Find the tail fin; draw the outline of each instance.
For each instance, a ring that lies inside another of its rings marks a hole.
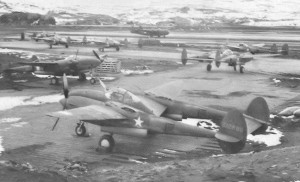
[[[289,53],[289,46],[286,42],[285,44],[283,44],[281,52],[282,55],[288,55]]]
[[[223,119],[220,125],[220,129],[216,134],[215,136],[218,140],[220,146],[224,152],[229,153],[237,153],[244,148],[246,142],[247,136],[247,127],[245,119],[243,115],[240,111],[236,110],[231,110],[233,111],[228,112],[226,116]]]
[[[222,50],[218,49],[215,56],[215,60],[216,62],[220,60],[221,58],[221,51]]]
[[[39,59],[36,55],[32,55],[33,56],[29,59],[33,62],[36,61],[39,61]]]
[[[271,53],[278,53],[278,48],[276,44],[274,43],[271,47],[270,49]]]
[[[186,65],[187,61],[187,50],[184,48],[181,55],[182,64],[185,65]]]
[[[261,97],[258,97],[252,100],[244,114],[245,117],[248,130],[248,134],[257,134],[264,133],[268,126],[268,125],[270,118],[270,113],[269,108],[265,99]]]

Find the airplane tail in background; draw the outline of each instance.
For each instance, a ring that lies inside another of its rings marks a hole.
[[[246,121],[248,132],[246,133],[251,134],[260,134],[265,132],[268,126],[268,125],[270,118],[270,113],[269,108],[265,99],[261,97],[256,97],[258,98],[253,99],[246,110],[244,114],[244,116]]]
[[[183,65],[186,65],[188,59],[187,56],[187,50],[184,48],[181,55],[181,60]]]
[[[217,132],[215,136],[218,140],[220,146],[224,152],[229,153],[237,153],[244,148],[246,142],[247,136],[247,125],[245,119],[243,115],[240,111],[236,110],[231,110],[233,111],[228,112],[221,122],[219,131]]]
[[[218,49],[215,56],[215,60],[216,62],[221,60],[221,51],[222,50]]]

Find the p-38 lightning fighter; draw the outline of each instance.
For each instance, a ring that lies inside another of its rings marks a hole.
[[[86,76],[85,73],[98,66],[103,62],[106,55],[100,56],[94,51],[93,52],[96,57],[97,58],[95,58],[88,56],[80,57],[82,56],[71,56],[66,58],[62,60],[54,61],[39,61],[37,57],[34,62],[20,62],[19,64],[24,65],[22,66],[14,67],[4,70],[4,72],[8,74],[16,72],[16,73],[27,72],[31,72],[38,75],[52,75],[51,82],[49,83],[54,84],[58,84],[60,80],[56,77],[59,76],[63,76],[63,74],[75,76],[79,76],[79,80],[86,80]]]
[[[220,67],[221,63],[225,63],[229,66],[233,66],[235,72],[237,70],[237,66],[239,66],[239,69],[240,73],[244,73],[245,68],[244,67],[245,64],[250,61],[253,60],[253,56],[236,54],[231,51],[232,50],[226,49],[220,49],[216,51],[215,56],[214,58],[212,55],[213,54],[206,54],[202,56],[188,57],[187,56],[187,50],[185,49],[183,49],[181,56],[182,64],[184,65],[186,64],[188,60],[192,60],[202,62],[208,62],[207,69],[207,71],[211,71],[212,67],[212,62],[215,62],[215,66],[218,68]]]
[[[113,134],[125,135],[143,137],[156,134],[163,134],[202,137],[217,138],[220,146],[226,153],[236,153],[244,148],[248,134],[252,133],[263,132],[265,131],[269,121],[269,109],[265,100],[260,97],[254,99],[250,104],[244,114],[237,110],[233,110],[228,113],[210,108],[198,106],[157,96],[151,93],[135,94],[122,88],[118,88],[106,89],[103,83],[99,80],[105,91],[85,89],[78,89],[69,91],[66,76],[63,77],[65,99],[60,100],[61,105],[67,110],[50,113],[47,115],[57,119],[53,127],[54,130],[60,118],[73,118],[79,121],[76,126],[75,131],[78,136],[84,136],[86,132],[85,123],[90,123],[96,125],[101,126],[101,131],[107,133],[100,138],[98,145],[107,152],[111,152],[115,144]],[[211,118],[219,124],[220,128],[218,132],[211,130],[190,125],[180,122],[183,118]]]
[[[144,35],[152,37],[156,36],[157,37],[167,37],[165,36],[169,34],[169,31],[168,30],[154,29],[146,29],[140,26],[140,27],[137,28],[133,27],[132,28],[130,31],[132,33],[137,34]]]

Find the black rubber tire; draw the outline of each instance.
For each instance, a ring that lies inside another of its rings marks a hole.
[[[108,153],[113,151],[114,145],[115,147],[115,142],[112,136],[113,135],[103,135],[100,139],[98,143],[99,148],[103,149],[104,151]],[[108,143],[107,142],[108,146],[103,146],[102,144],[104,143],[102,143],[105,139]]]
[[[211,63],[210,65],[209,63],[207,66],[207,71],[211,71],[212,67]]]
[[[64,46],[67,48],[70,46],[67,44]]]
[[[80,81],[85,81],[86,79],[86,75],[84,73],[80,73],[79,78]]]
[[[244,73],[244,67],[242,66],[240,66],[240,73]]]
[[[75,132],[77,136],[81,136],[81,137],[85,135],[86,133],[86,129],[84,125],[82,124],[80,128],[80,124],[76,124],[78,125],[75,127]]]
[[[91,77],[90,82],[93,86],[96,82],[96,79],[95,78],[92,78]]]
[[[120,47],[118,45],[116,48],[116,51],[119,51],[120,49]]]
[[[50,49],[52,49],[52,44],[50,44]]]

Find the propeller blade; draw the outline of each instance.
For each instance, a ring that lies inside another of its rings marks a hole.
[[[57,118],[57,119],[52,129],[52,132],[54,130],[60,118]]]
[[[100,60],[101,60],[100,56],[97,54],[95,50],[93,50],[94,55]]]
[[[106,93],[107,91],[107,89],[106,85],[102,82],[100,78],[98,78],[100,84],[103,88]]]
[[[68,88],[68,84],[66,75],[64,72],[63,79],[63,90],[65,98],[68,98],[69,91]]]

